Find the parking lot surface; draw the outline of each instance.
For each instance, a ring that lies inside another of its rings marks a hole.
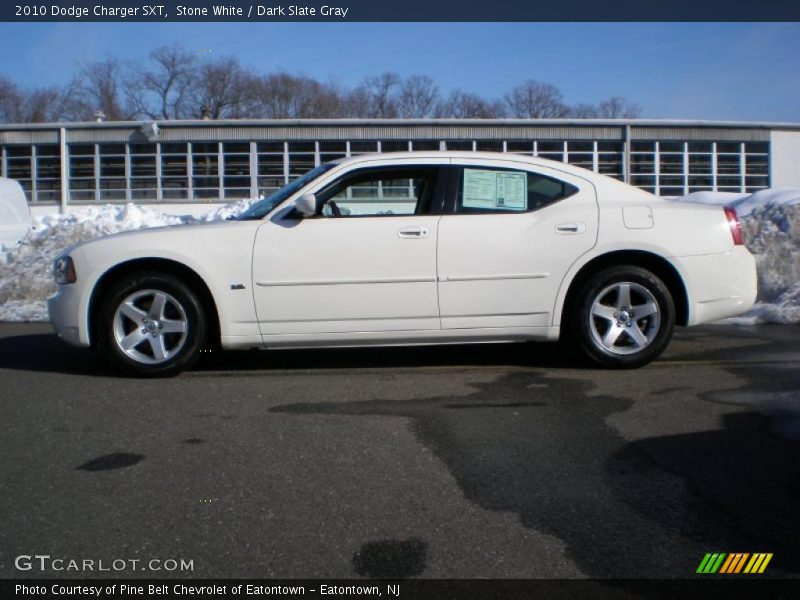
[[[206,355],[194,370],[169,380],[140,380],[115,377],[92,352],[63,346],[44,324],[0,324],[0,515],[0,577],[172,576],[177,577],[481,577],[524,578],[691,577],[706,552],[774,552],[765,576],[794,576],[800,561],[800,328],[791,326],[709,326],[680,330],[662,360],[637,371],[606,371],[582,367],[553,345],[524,344],[222,353]],[[78,559],[192,560],[191,571],[157,571],[140,568],[100,573],[17,570],[14,557],[31,553]]]

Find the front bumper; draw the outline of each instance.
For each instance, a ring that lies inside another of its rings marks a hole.
[[[757,274],[755,258],[744,246],[735,246],[731,252],[721,254],[681,257],[678,261],[689,291],[689,318],[688,325],[696,325],[742,314],[750,309],[755,303],[757,292]]]
[[[81,299],[78,289],[75,284],[59,286],[57,293],[49,298],[47,302],[50,321],[55,331],[60,338],[71,345],[78,346],[89,346],[88,332],[81,326],[80,309]]]

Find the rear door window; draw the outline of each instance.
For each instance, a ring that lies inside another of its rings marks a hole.
[[[534,211],[565,198],[577,192],[578,187],[551,177],[524,170],[477,166],[462,168],[458,181],[455,208],[454,212],[461,214],[512,213]]]

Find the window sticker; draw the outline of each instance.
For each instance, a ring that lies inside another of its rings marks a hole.
[[[464,174],[462,206],[466,208],[472,208],[494,210],[513,210],[522,211],[527,210],[527,173],[514,171],[510,172],[473,169],[464,169]]]

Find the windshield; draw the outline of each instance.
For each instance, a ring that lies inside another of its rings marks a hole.
[[[267,197],[258,201],[253,204],[245,211],[238,216],[235,220],[252,220],[261,219],[289,197],[315,179],[334,167],[338,163],[325,163],[308,172],[301,177],[274,192]]]

